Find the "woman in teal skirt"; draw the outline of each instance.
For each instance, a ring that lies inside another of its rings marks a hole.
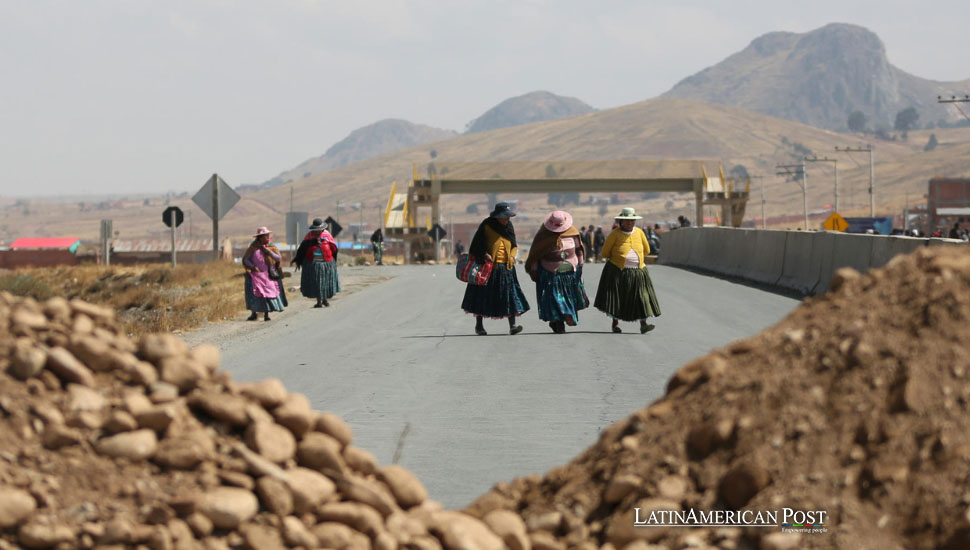
[[[578,323],[578,311],[586,308],[589,304],[582,281],[582,267],[586,256],[580,233],[573,227],[571,215],[564,211],[554,211],[548,215],[534,238],[525,266],[528,273],[537,286],[536,290],[540,319],[547,322],[554,333],[559,334],[565,333],[565,325],[574,326]]]
[[[341,290],[336,266],[337,246],[335,241],[327,229],[326,223],[321,218],[316,218],[308,229],[308,233],[298,249],[293,261],[302,270],[301,279],[301,292],[304,297],[317,299],[314,308],[329,307],[329,299]]]

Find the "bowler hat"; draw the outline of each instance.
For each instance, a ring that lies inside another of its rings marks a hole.
[[[490,213],[490,217],[495,218],[509,218],[517,215],[511,210],[511,206],[506,202],[500,202],[495,205],[494,210]]]
[[[323,231],[327,229],[327,225],[323,220],[319,218],[314,218],[311,225],[308,229],[308,231]]]
[[[621,220],[638,220],[643,218],[640,216],[636,215],[634,208],[630,207],[624,207],[621,211],[614,219]]]

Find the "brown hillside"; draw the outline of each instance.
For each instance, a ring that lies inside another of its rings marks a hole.
[[[705,158],[722,160],[726,171],[736,164],[743,164],[751,174],[768,176],[753,183],[755,196],[762,181],[767,188],[767,215],[801,214],[801,194],[797,185],[774,175],[774,165],[798,161],[808,151],[819,156],[834,155],[834,146],[859,145],[871,138],[837,133],[731,107],[688,100],[656,99],[563,120],[544,122],[467,135],[434,144],[438,162],[485,161]],[[363,220],[373,227],[385,205],[392,181],[410,179],[413,164],[429,162],[430,144],[348,165],[282,186],[249,194],[223,219],[223,234],[243,238],[262,224],[279,230],[293,190],[294,208],[323,216],[336,214],[336,203],[364,202]],[[874,140],[878,213],[900,213],[909,193],[910,203],[921,202],[927,180],[935,175],[970,176],[970,128],[911,132],[907,142]],[[165,236],[160,217],[164,206],[160,200],[148,206],[132,201],[119,208],[81,212],[76,204],[35,207],[25,216],[23,206],[0,208],[0,240],[26,235],[74,235],[89,239],[96,239],[99,219],[112,218],[123,239],[151,233]],[[868,214],[867,196],[868,167],[865,155],[840,155],[840,185],[843,191],[843,212],[850,215]],[[645,201],[635,194],[624,196],[651,220],[670,220],[683,213],[694,216],[686,207],[687,195]],[[831,167],[813,164],[809,168],[809,209],[814,210],[832,202]],[[465,214],[467,204],[485,200],[484,195],[447,197],[443,203],[443,217],[458,222],[481,218],[481,214]],[[545,195],[523,196],[520,205],[522,223],[531,225],[548,207]],[[196,236],[209,233],[212,224],[185,196],[171,202],[192,212]],[[591,206],[573,207],[577,223],[606,222]],[[934,152],[922,152],[931,131],[941,143]],[[337,214],[342,221],[358,221],[361,213],[350,211]],[[749,204],[748,218],[760,213],[760,204]]]

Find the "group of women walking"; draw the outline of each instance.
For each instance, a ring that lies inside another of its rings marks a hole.
[[[282,311],[288,305],[282,280],[281,255],[277,247],[271,244],[271,231],[266,227],[260,227],[242,260],[245,270],[245,288],[246,306],[252,313],[248,320],[255,321],[263,312],[265,322],[270,320],[269,312]],[[338,248],[324,221],[316,217],[291,262],[298,270],[302,270],[300,290],[303,296],[316,300],[315,308],[329,307],[329,299],[341,290],[336,264]]]
[[[588,253],[568,211],[554,211],[546,217],[535,236],[525,263],[526,270],[535,284],[540,319],[547,322],[554,333],[563,334],[566,326],[576,326],[579,319],[578,312],[590,305],[583,282],[582,271]],[[593,306],[612,318],[611,331],[621,333],[619,321],[639,322],[641,334],[654,329],[647,319],[661,314],[645,260],[651,250],[646,235],[634,225],[640,218],[633,208],[623,208],[615,218],[619,226],[607,236],[600,253],[606,263],[601,275]],[[469,248],[470,259],[481,264],[492,262],[492,273],[484,285],[468,283],[461,308],[476,318],[475,334],[486,335],[483,318],[508,318],[510,334],[515,335],[523,330],[514,319],[529,310],[529,304],[519,284],[514,267],[517,247],[512,219],[515,215],[508,203],[498,203],[493,211],[480,225]]]

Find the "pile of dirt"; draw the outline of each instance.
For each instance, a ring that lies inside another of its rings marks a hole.
[[[278,380],[235,384],[226,372],[218,371],[219,351],[209,344],[190,349],[174,334],[146,335],[136,341],[126,337],[113,309],[56,297],[42,303],[0,292],[0,548],[149,548],[153,550],[321,548],[363,550],[503,549],[501,539],[476,519],[429,500],[420,480],[398,465],[380,466],[370,453],[353,445],[351,428],[333,414],[314,412],[303,394],[288,393]]]
[[[828,294],[808,300],[779,324],[750,339],[738,341],[682,367],[669,382],[665,397],[605,430],[597,443],[571,462],[548,473],[498,485],[465,510],[481,519],[503,511],[521,516],[527,523],[532,549],[645,550],[649,548],[743,548],[970,549],[970,349],[970,255],[958,249],[924,249],[864,275],[848,269],[838,271]],[[781,510],[785,508],[827,511],[820,533],[748,527],[692,529],[633,527],[655,510]]]

